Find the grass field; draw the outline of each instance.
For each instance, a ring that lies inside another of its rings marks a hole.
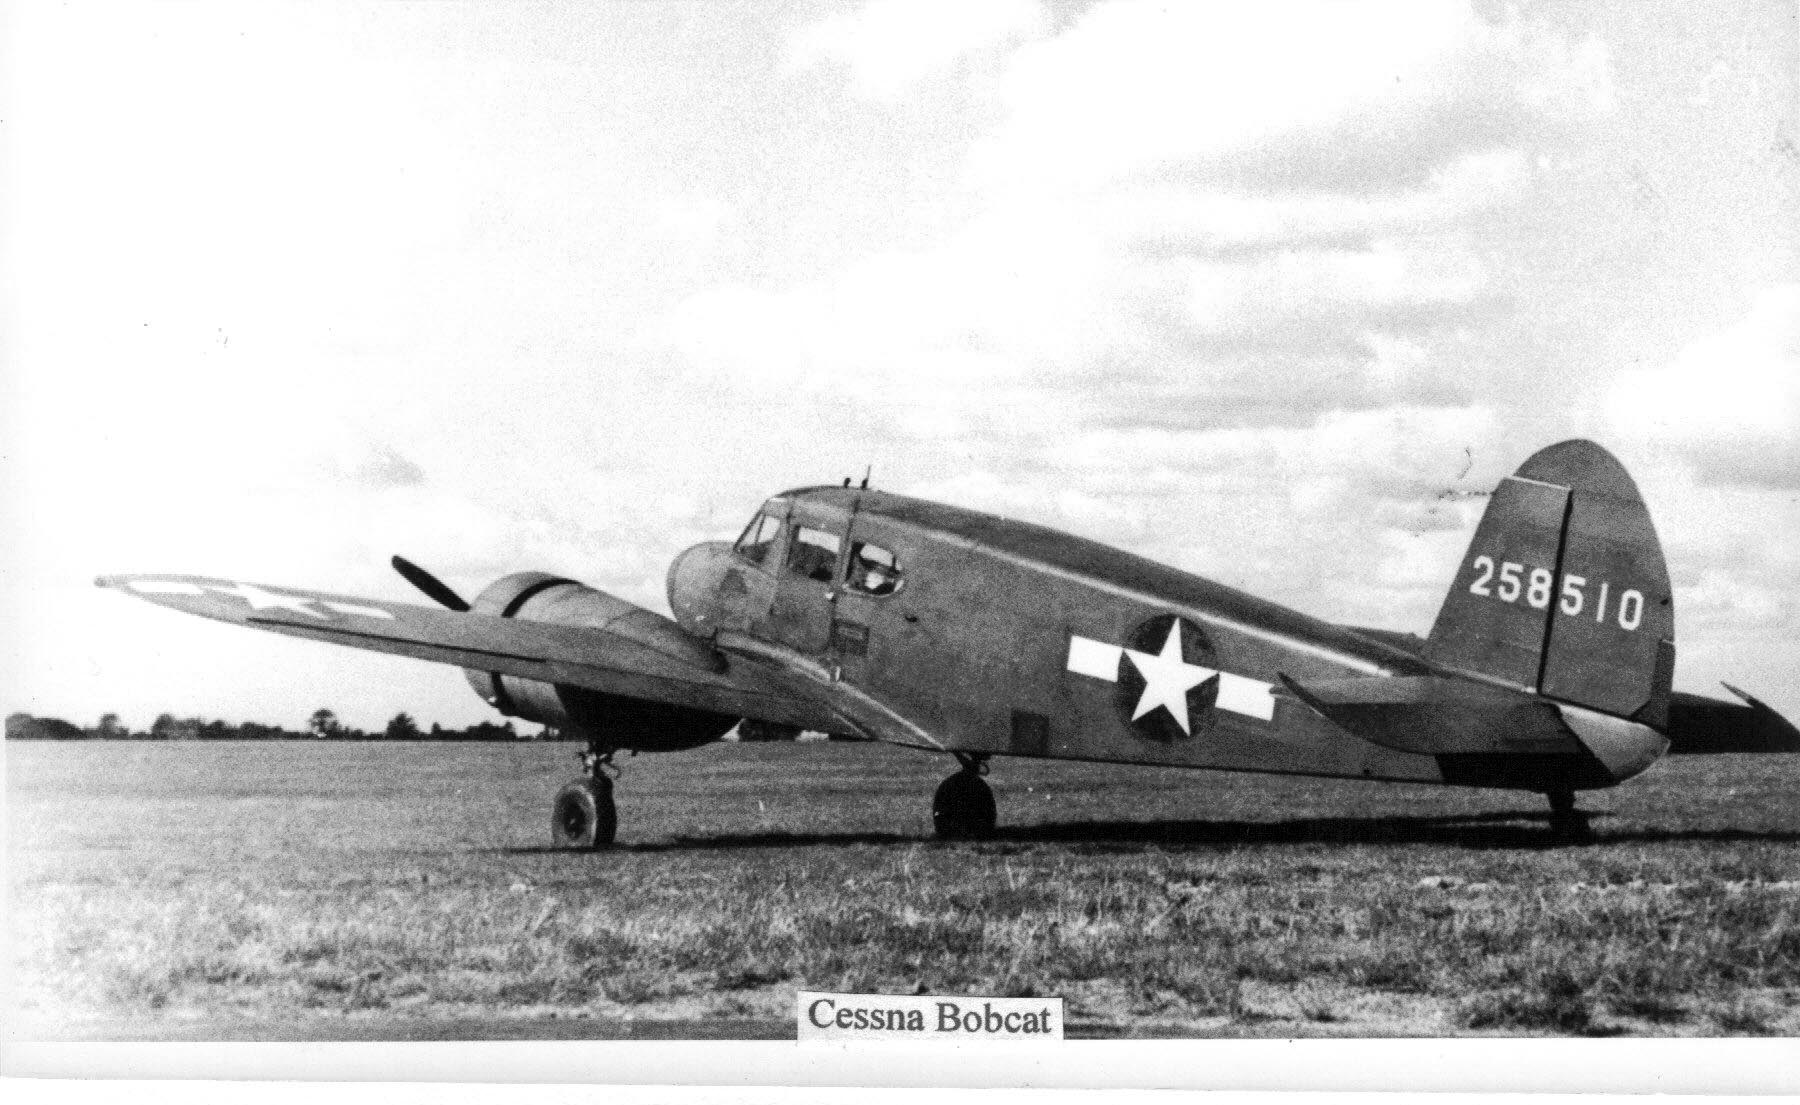
[[[576,767],[573,745],[10,743],[6,748],[9,1031],[10,1035],[257,1038],[450,1035],[791,1035],[795,989],[1064,996],[1073,1035],[1800,1033],[1800,756],[1670,759],[1620,789],[1583,796],[1599,837],[1592,847],[1548,847],[1540,796],[1022,761],[994,763],[1003,830],[993,843],[942,845],[929,839],[928,801],[949,760],[867,744],[730,745],[624,761],[619,849],[600,855],[548,851],[548,800]]]

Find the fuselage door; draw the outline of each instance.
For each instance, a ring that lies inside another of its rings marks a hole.
[[[896,542],[858,516],[850,530],[843,584],[836,599],[831,630],[833,651],[846,680],[872,688],[886,685],[883,660],[907,635],[895,636],[895,625],[904,615],[895,607],[906,582]]]

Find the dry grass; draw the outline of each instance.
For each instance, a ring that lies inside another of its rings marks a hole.
[[[546,851],[548,795],[574,765],[570,747],[315,745],[15,745],[7,749],[12,1020],[52,1032],[89,1022],[288,1022],[309,1016],[395,1023],[475,1017],[746,1019],[789,1026],[795,988],[1065,996],[1072,1023],[1096,1033],[1793,1033],[1800,1029],[1800,846],[1789,758],[1674,760],[1618,791],[1588,797],[1601,842],[1585,848],[1550,848],[1532,796],[1006,761],[993,772],[1007,831],[994,843],[949,846],[927,840],[928,794],[948,765],[915,753],[864,745],[744,745],[631,762],[620,787],[623,848],[600,856]]]

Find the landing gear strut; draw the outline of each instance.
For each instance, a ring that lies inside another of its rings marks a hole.
[[[986,771],[987,756],[979,753],[954,753],[961,765],[960,770],[946,779],[936,790],[933,801],[933,822],[936,836],[945,840],[976,840],[990,838],[994,833],[997,821],[996,803],[991,789],[981,777]]]
[[[565,785],[558,793],[553,806],[552,827],[553,840],[557,847],[587,850],[605,849],[613,843],[616,834],[617,816],[611,779],[607,773],[611,766],[613,750],[600,747],[598,741],[590,740],[582,759],[584,776]]]
[[[1586,843],[1592,841],[1592,834],[1587,814],[1576,808],[1574,791],[1566,790],[1548,792],[1550,807],[1550,828],[1552,837],[1559,842],[1576,843]]]

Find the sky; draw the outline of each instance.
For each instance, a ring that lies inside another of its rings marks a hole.
[[[668,560],[695,541],[732,537],[769,493],[873,470],[873,485],[1039,522],[1105,541],[1335,621],[1426,632],[1469,540],[1486,491],[1542,445],[1589,436],[1622,458],[1648,501],[1676,582],[1677,687],[1714,693],[1725,678],[1800,718],[1800,34],[1792,2],[1150,4],[1139,2],[612,3],[7,5],[0,14],[0,709],[145,726],[160,712],[299,725],[321,705],[366,728],[401,712],[455,726],[492,716],[456,671],[181,617],[91,585],[104,572],[189,572],[407,601],[418,597],[386,564],[402,552],[469,594],[514,569],[555,571],[660,610]]]

